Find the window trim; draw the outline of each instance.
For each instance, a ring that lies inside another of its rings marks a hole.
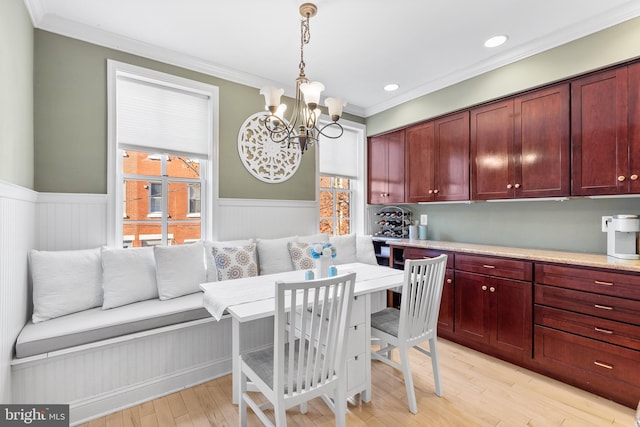
[[[201,173],[203,178],[201,193],[206,195],[204,204],[201,204],[201,239],[206,240],[213,240],[213,218],[218,217],[219,205],[219,187],[217,178],[219,167],[219,88],[209,84],[113,60],[108,58],[107,63],[107,167],[107,227],[106,234],[107,245],[113,247],[121,247],[123,240],[123,207],[122,203],[123,181],[124,174],[118,172],[122,170],[122,156],[118,156],[119,151],[117,147],[116,133],[116,77],[119,72],[134,74],[143,78],[160,81],[168,85],[175,85],[189,88],[209,96],[209,147],[208,161],[201,164]]]

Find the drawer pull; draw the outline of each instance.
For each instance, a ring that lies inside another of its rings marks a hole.
[[[599,304],[595,304],[594,307],[599,309],[608,310],[613,310],[613,307],[600,305]]]
[[[493,269],[495,269],[495,266],[491,265],[485,265],[487,264],[483,265],[484,268]]]
[[[485,285],[483,285],[481,289],[484,291],[488,290],[487,289],[487,286]]]
[[[598,327],[594,327],[595,331],[607,334],[613,334],[613,331],[599,328]]]
[[[595,284],[607,286],[612,286],[615,284],[611,282],[606,282],[595,280]]]
[[[597,360],[593,362],[596,366],[602,367],[610,370],[614,368],[613,365],[611,365]]]

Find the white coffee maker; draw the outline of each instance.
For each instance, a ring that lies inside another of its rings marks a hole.
[[[623,259],[640,259],[640,254],[638,248],[638,238],[640,234],[640,216],[636,215],[617,214],[612,216],[602,216],[602,231],[607,233],[607,255],[610,256]]]

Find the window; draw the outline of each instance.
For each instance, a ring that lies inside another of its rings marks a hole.
[[[320,232],[334,236],[351,234],[351,207],[352,191],[350,187],[351,180],[349,178],[320,175]]]
[[[109,60],[109,193],[112,199],[113,245],[127,247],[181,244],[206,239],[210,231],[206,225],[210,219],[214,185],[211,160],[214,152],[214,128],[217,123],[217,87]]]
[[[332,139],[322,138],[318,145],[319,155],[319,202],[320,206],[319,221],[319,232],[335,236],[356,233],[364,233],[364,180],[363,172],[364,151],[360,148],[364,146],[364,127],[353,123],[343,123],[344,133],[339,139]]]

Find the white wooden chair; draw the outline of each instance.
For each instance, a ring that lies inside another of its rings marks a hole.
[[[276,306],[274,324],[274,347],[258,350],[241,355],[240,402],[239,409],[241,426],[246,426],[247,406],[251,408],[265,425],[274,426],[263,410],[273,407],[276,426],[286,426],[286,409],[300,404],[302,413],[306,412],[306,402],[320,395],[336,415],[336,426],[345,426],[347,406],[346,385],[346,344],[356,273],[351,273],[330,278],[288,283],[276,282]],[[248,379],[270,402],[259,406],[246,390]]]
[[[387,308],[371,315],[371,336],[380,340],[380,350],[372,352],[372,359],[379,360],[403,372],[409,408],[412,413],[417,413],[417,405],[409,361],[408,352],[411,347],[431,357],[434,377],[436,395],[441,396],[442,392],[440,382],[437,346],[437,324],[447,259],[447,255],[443,254],[437,257],[418,260],[409,260],[405,261],[404,279],[400,309],[392,308]],[[391,352],[395,348],[399,349],[401,364],[391,360]],[[429,351],[417,346],[425,341],[429,342]]]

